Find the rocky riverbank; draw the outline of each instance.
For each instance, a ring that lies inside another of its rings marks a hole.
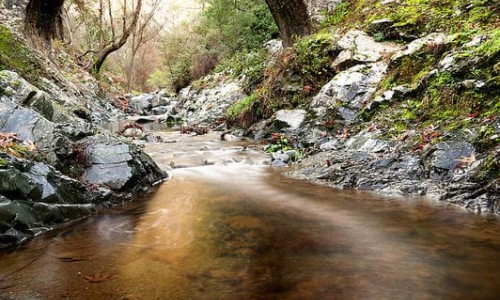
[[[273,148],[275,165],[280,166],[296,161],[288,175],[339,188],[353,188],[394,195],[426,196],[464,207],[478,213],[500,213],[498,160],[500,153],[499,143],[500,125],[495,109],[498,105],[498,96],[492,93],[499,83],[484,76],[485,72],[497,72],[491,69],[491,55],[479,53],[494,37],[472,36],[465,42],[456,43],[456,37],[436,32],[404,43],[380,42],[365,32],[354,30],[332,38],[334,51],[332,67],[336,74],[308,102],[289,109],[276,109],[272,117],[261,120],[253,120],[249,128],[232,128],[234,135],[243,135],[275,144],[281,135],[286,144]],[[202,83],[210,88],[188,87],[168,102],[172,107],[163,109],[162,119],[181,119],[187,124],[203,124],[222,130],[228,130],[222,122],[232,118],[228,112],[250,101],[244,90],[245,78],[232,79],[226,75],[220,74],[203,79]],[[443,104],[443,108],[433,108],[425,101],[444,101],[448,93],[455,93],[459,98],[465,93],[483,101],[464,118],[451,104]],[[139,97],[152,100],[144,105],[153,113],[158,93]],[[281,50],[274,48],[270,53],[270,65],[281,59]],[[285,92],[295,88],[285,77],[277,86]],[[397,77],[400,72],[411,72],[413,76],[403,81]],[[441,48],[440,59],[430,58],[429,52]],[[485,70],[477,76],[466,73],[472,68]],[[250,104],[246,114],[263,103]],[[407,70],[413,61],[419,62],[412,68],[423,68],[419,70]]]
[[[88,216],[100,208],[127,201],[151,189],[154,185],[168,176],[137,146],[110,132],[95,125],[99,121],[120,113],[101,99],[72,96],[50,80],[45,81],[51,88],[39,89],[14,72],[2,70],[0,77],[0,248],[10,247],[65,222]]]

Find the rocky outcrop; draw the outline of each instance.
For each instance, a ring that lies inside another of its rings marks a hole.
[[[465,126],[460,133],[439,125],[443,120],[426,119],[428,124],[422,127],[418,120],[419,109],[425,109],[429,94],[442,92],[435,88],[429,92],[429,83],[436,78],[435,85],[447,80],[453,84],[444,87],[449,94],[468,90],[470,95],[477,93],[487,93],[488,89],[495,89],[498,84],[478,79],[457,80],[452,76],[463,77],[473,65],[482,68],[493,56],[474,56],[485,37],[471,37],[471,41],[453,49],[454,37],[441,33],[431,33],[411,40],[405,45],[377,41],[366,33],[353,29],[331,43],[336,50],[331,67],[335,70],[334,76],[312,99],[297,121],[283,122],[282,117],[294,115],[290,110],[279,111],[269,119],[254,124],[247,133],[251,138],[271,140],[271,136],[278,134],[286,137],[290,147],[305,148],[307,155],[288,175],[292,177],[310,180],[337,188],[354,188],[401,196],[427,196],[461,206],[479,213],[500,213],[498,170],[500,128],[497,117],[488,114],[474,126]],[[280,166],[292,161],[286,158],[285,150],[273,155],[274,162]],[[473,113],[465,122],[469,122],[478,115]],[[421,95],[421,101],[412,100]],[[396,111],[400,117],[390,114]],[[485,140],[485,131],[490,135]],[[397,106],[399,111],[390,107]]]
[[[309,156],[297,165],[295,170],[288,173],[291,177],[311,180],[337,188],[353,188],[374,191],[390,195],[407,196],[421,196],[426,195],[453,203],[481,213],[499,213],[500,197],[498,193],[498,183],[485,186],[474,181],[474,175],[486,161],[485,155],[479,156],[471,144],[459,141],[452,141],[440,143],[427,149],[424,154],[402,150],[403,145],[386,141],[380,138],[382,132],[370,132],[364,131],[348,139],[335,139],[321,142],[319,146],[321,150],[313,155]]]
[[[317,116],[320,120],[325,120],[331,117],[331,113],[337,115],[332,118],[339,120],[345,123],[352,123],[356,120],[358,112],[371,102],[374,94],[383,78],[389,65],[388,59],[390,55],[399,51],[401,47],[392,43],[379,43],[365,33],[360,31],[350,31],[337,41],[337,48],[341,51],[331,66],[340,71],[331,81],[327,83],[313,99],[311,105]]]
[[[271,118],[267,119],[255,124],[247,131],[246,135],[251,137],[255,139],[264,139],[269,137],[271,133],[278,133],[293,136],[297,135],[306,118],[307,110],[299,109],[295,109],[293,110],[281,110],[275,113]]]
[[[11,138],[1,145],[0,160],[0,248],[17,244],[38,233],[48,230],[61,223],[87,216],[101,207],[106,207],[114,203],[120,203],[148,190],[156,183],[164,179],[166,175],[141,149],[92,125],[83,115],[86,110],[85,105],[67,95],[41,90],[32,85],[15,73],[8,71],[0,71],[0,133]]]
[[[218,119],[225,118],[225,111],[235,102],[242,99],[246,96],[243,90],[241,80],[223,80],[223,78],[209,78],[208,81],[217,82],[213,87],[198,90],[192,87],[186,88],[180,91],[178,97],[180,114],[182,115],[185,122],[189,124],[211,123],[212,124],[216,123]],[[222,77],[222,74],[218,74],[214,77]]]

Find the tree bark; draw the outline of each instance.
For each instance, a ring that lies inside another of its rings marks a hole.
[[[265,0],[278,27],[281,39],[285,48],[292,45],[296,37],[307,35],[312,33],[312,23],[308,11],[307,6],[303,0]]]
[[[142,5],[142,0],[138,0],[133,14],[131,23],[128,27],[124,25],[124,28],[121,36],[118,40],[114,40],[111,44],[106,47],[102,49],[97,53],[96,58],[91,68],[91,72],[95,75],[99,74],[100,70],[101,70],[102,66],[109,55],[114,52],[121,48],[126,42],[129,37],[136,28],[141,11]]]
[[[63,31],[63,26],[62,11],[64,0],[30,0],[26,8],[25,28],[28,34],[39,37],[48,42],[53,39],[63,39],[64,36]]]

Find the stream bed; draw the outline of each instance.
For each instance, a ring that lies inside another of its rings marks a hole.
[[[269,157],[249,142],[230,143],[222,141],[215,135],[192,137],[173,133],[163,133],[166,143],[149,143],[145,149],[161,165],[170,169],[171,178],[150,195],[117,208],[101,212],[89,218],[40,237],[13,252],[0,254],[0,299],[369,299],[497,299],[500,295],[500,222],[495,216],[478,216],[458,208],[423,198],[384,197],[367,192],[341,191],[283,177],[280,169],[268,167]]]

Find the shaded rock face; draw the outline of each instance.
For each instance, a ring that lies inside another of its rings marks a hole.
[[[20,144],[36,145],[43,163],[16,158],[1,152],[0,177],[0,248],[11,246],[61,223],[87,216],[99,208],[131,199],[134,195],[145,192],[167,176],[141,149],[111,134],[97,133],[101,130],[74,114],[75,107],[71,104],[67,106],[61,105],[54,95],[40,90],[27,82],[16,74],[8,71],[0,71],[0,132],[14,134]]]
[[[48,230],[57,224],[84,217],[95,211],[99,202],[105,200],[103,196],[95,191],[88,189],[79,181],[62,174],[50,166],[43,163],[35,163],[18,159],[2,154],[0,157],[8,162],[7,166],[0,168],[0,248],[8,247],[21,242],[34,235]]]

